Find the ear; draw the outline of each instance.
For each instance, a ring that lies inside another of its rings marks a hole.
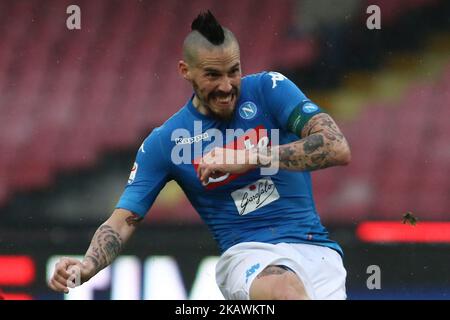
[[[181,60],[180,60],[178,64],[178,69],[179,73],[184,79],[189,81],[191,80],[191,76],[189,68],[189,66],[185,61]]]

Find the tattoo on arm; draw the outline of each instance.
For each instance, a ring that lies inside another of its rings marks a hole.
[[[111,227],[107,225],[102,225],[95,233],[85,257],[85,259],[88,259],[92,261],[94,265],[97,272],[109,265],[117,257],[121,250],[123,241],[118,233]]]
[[[345,138],[331,117],[328,114],[322,113],[313,117],[305,126],[302,131],[302,139],[285,145],[279,146],[279,153],[278,164],[281,169],[296,170],[316,170],[340,164],[342,164],[342,158],[344,154],[349,153],[349,148]]]
[[[323,136],[318,134],[314,134],[305,138],[305,141],[303,145],[303,149],[306,155],[307,154],[311,154],[315,152],[319,148],[324,146],[324,141]]]
[[[142,217],[138,215],[133,213],[133,214],[127,217],[126,220],[126,221],[129,226],[136,226],[139,222],[143,220],[143,217]]]

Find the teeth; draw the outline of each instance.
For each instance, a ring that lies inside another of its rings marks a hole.
[[[218,97],[217,100],[222,103],[226,103],[231,101],[232,97],[233,96],[227,96],[229,97],[221,98]]]

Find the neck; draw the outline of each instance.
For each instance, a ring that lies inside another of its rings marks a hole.
[[[209,115],[208,109],[204,107],[199,98],[195,95],[192,102],[194,106],[201,114],[205,115]]]

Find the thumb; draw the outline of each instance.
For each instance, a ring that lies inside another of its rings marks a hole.
[[[69,276],[67,280],[67,287],[72,288],[82,285],[81,276],[83,266],[80,261],[77,260],[70,265],[69,266],[67,270]]]

